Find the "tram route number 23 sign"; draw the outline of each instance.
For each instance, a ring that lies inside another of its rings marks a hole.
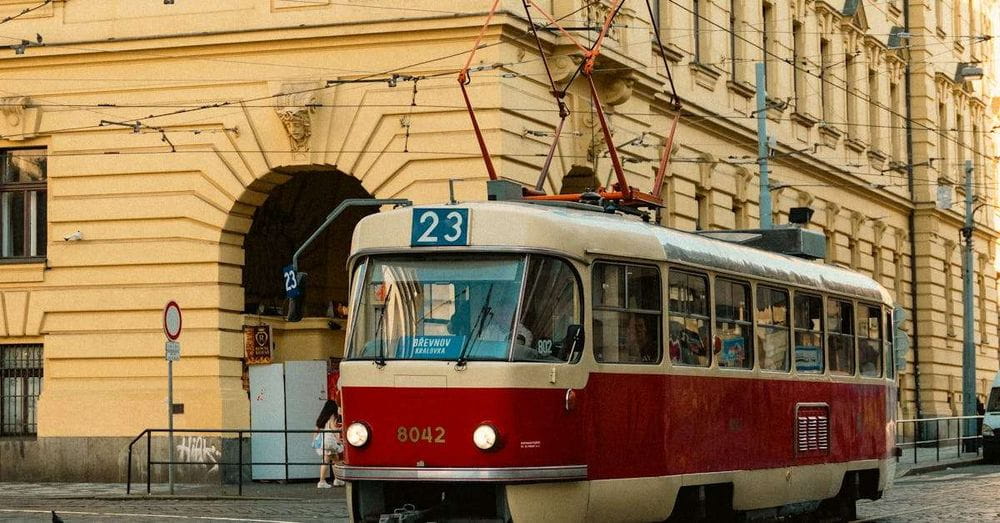
[[[413,214],[411,232],[411,246],[463,246],[468,245],[469,218],[469,210],[465,208],[447,208],[413,208]]]
[[[271,364],[273,355],[273,341],[271,327],[270,325],[244,325],[243,329],[245,341],[245,352],[247,364]]]

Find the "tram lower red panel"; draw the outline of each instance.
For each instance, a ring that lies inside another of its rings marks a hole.
[[[579,436],[582,411],[567,412],[564,408],[566,389],[429,388],[387,388],[343,387],[344,427],[355,421],[364,421],[371,429],[370,443],[361,449],[348,447],[345,458],[348,465],[365,466],[428,467],[525,467],[583,464],[585,443]],[[482,423],[493,425],[499,433],[499,443],[496,449],[482,451],[473,444],[472,433]]]
[[[637,375],[592,373],[586,388],[577,392],[577,407],[569,413],[565,408],[565,389],[425,388],[343,387],[344,425],[363,420],[373,429],[370,443],[362,449],[347,448],[347,465],[409,467],[525,467],[587,464],[590,479],[655,476],[730,470],[771,468],[889,457],[891,446],[891,391],[886,383],[867,384],[666,375]],[[829,404],[830,452],[796,456],[795,407],[801,403]],[[502,443],[496,450],[482,452],[472,443],[472,431],[483,421],[497,427]],[[439,426],[444,432],[443,442],[438,442]],[[411,438],[414,428],[421,437]]]

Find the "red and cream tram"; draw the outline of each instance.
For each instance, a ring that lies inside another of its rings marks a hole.
[[[352,257],[352,318],[340,382],[346,444],[345,460],[335,474],[346,481],[352,521],[377,521],[385,514],[405,514],[413,520],[582,521],[640,521],[710,519],[736,512],[762,517],[829,508],[849,517],[857,498],[877,499],[893,480],[896,388],[891,345],[892,301],[888,292],[868,277],[844,269],[653,225],[591,206],[492,201],[399,209],[366,217],[355,230]]]

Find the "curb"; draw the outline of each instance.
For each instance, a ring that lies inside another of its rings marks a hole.
[[[974,459],[950,462],[936,463],[924,466],[919,466],[910,468],[897,476],[896,479],[949,469],[950,468],[957,468],[978,465],[985,463],[982,457]]]

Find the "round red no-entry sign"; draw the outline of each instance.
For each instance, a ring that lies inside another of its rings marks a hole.
[[[174,301],[169,301],[164,309],[163,316],[163,327],[166,337],[171,341],[176,341],[180,335],[182,327],[182,316],[180,306]]]

